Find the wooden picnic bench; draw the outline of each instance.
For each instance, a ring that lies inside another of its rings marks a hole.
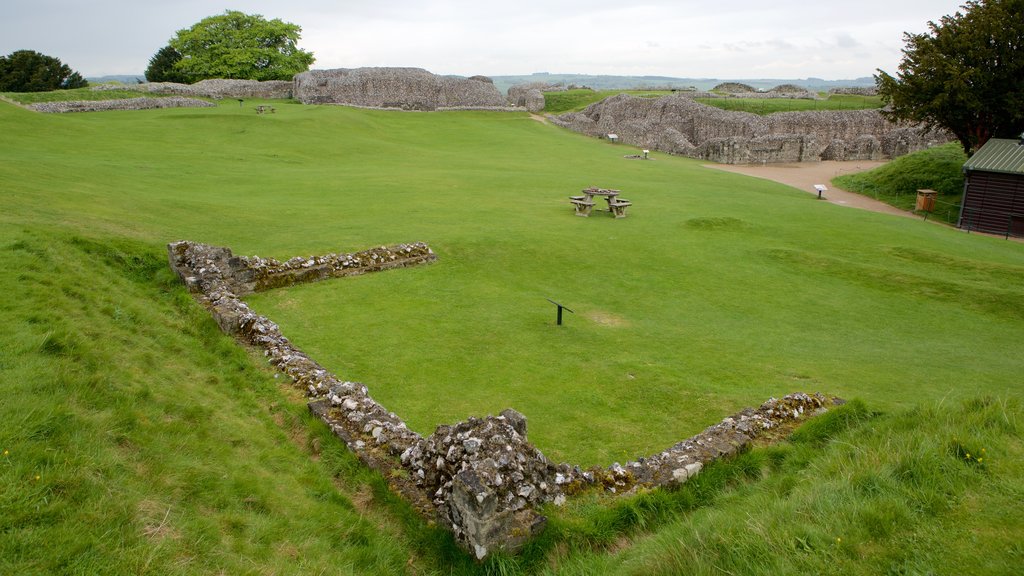
[[[570,200],[574,207],[576,216],[589,217],[594,205],[594,202],[587,199],[583,196],[569,196]]]
[[[626,217],[626,208],[633,204],[628,200],[620,198],[609,198],[608,201],[610,211],[615,218],[622,218]]]
[[[269,112],[270,113],[274,113],[276,109],[272,106],[268,105],[259,105],[255,107],[257,114],[261,114]]]

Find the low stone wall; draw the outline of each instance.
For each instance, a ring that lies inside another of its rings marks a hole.
[[[848,95],[873,96],[878,95],[878,88],[875,86],[871,86],[867,87],[843,87],[833,88],[828,91],[829,94]]]
[[[132,89],[152,93],[214,98],[216,99],[227,98],[288,99],[292,97],[293,82],[289,81],[266,81],[223,79],[206,79],[193,84],[167,83],[146,83],[135,85],[127,85],[119,88],[126,89]]]
[[[827,160],[879,160],[891,158],[949,141],[947,134],[927,130],[923,127],[895,124],[885,119],[878,110],[853,110],[782,112],[761,116],[744,112],[727,111],[696,102],[680,93],[653,99],[620,94],[589,106],[584,111],[564,114],[552,119],[553,123],[591,136],[602,137],[609,133],[617,134],[621,142],[645,148],[723,163],[797,162]]]
[[[154,98],[141,97],[137,98],[110,100],[48,102],[32,104],[27,107],[38,112],[49,113],[88,112],[124,110],[139,110],[163,108],[185,108],[214,107],[215,104],[202,100],[180,97]]]
[[[269,362],[310,395],[309,408],[366,464],[383,473],[389,484],[427,517],[442,522],[478,560],[497,550],[513,552],[544,528],[546,520],[535,508],[544,502],[564,503],[567,495],[595,486],[619,494],[641,487],[667,486],[685,482],[713,460],[740,450],[766,431],[785,427],[828,408],[836,401],[817,395],[794,394],[742,412],[658,454],[621,465],[586,470],[567,464],[554,464],[527,440],[526,417],[509,408],[498,415],[439,426],[427,439],[410,430],[402,419],[375,401],[363,384],[340,380],[293,345],[272,321],[251,311],[239,296],[274,287],[434,262],[436,256],[422,243],[376,248],[358,253],[294,258],[284,262],[266,258],[234,256],[229,249],[188,242],[168,244],[169,263],[191,292],[207,307],[223,331],[264,352]]]
[[[492,109],[506,107],[506,99],[488,78],[479,76],[468,78],[436,75],[420,68],[399,68],[372,67],[351,69],[313,70],[297,74],[294,78],[294,98],[305,104],[331,103],[366,107],[411,110],[471,109],[475,108]]]

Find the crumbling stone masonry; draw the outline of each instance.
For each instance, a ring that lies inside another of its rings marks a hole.
[[[156,98],[143,97],[126,99],[91,101],[67,101],[35,103],[27,106],[28,108],[38,112],[49,113],[56,113],[137,110],[164,108],[186,108],[215,107],[216,105],[206,101],[193,98],[178,97]]]
[[[151,93],[177,95],[191,97],[205,97],[217,99],[228,98],[287,99],[292,98],[292,81],[264,81],[233,79],[205,79],[192,84],[188,84],[168,82],[159,82],[136,84],[102,84],[92,87],[93,90],[134,90]]]
[[[502,109],[506,107],[506,100],[489,78],[481,76],[467,78],[436,75],[418,68],[380,67],[368,67],[351,69],[311,70],[297,74],[294,78],[294,98],[305,104],[317,104],[330,103],[365,107],[428,111],[448,109]]]
[[[267,258],[236,256],[228,249],[184,241],[168,244],[169,264],[193,294],[209,310],[223,331],[258,349],[310,397],[309,408],[367,465],[381,472],[393,488],[429,519],[437,519],[479,560],[496,550],[513,552],[544,528],[547,520],[536,509],[541,503],[563,504],[567,496],[590,487],[625,494],[639,487],[669,486],[684,483],[714,459],[734,453],[768,431],[780,429],[822,411],[838,401],[819,395],[794,394],[743,411],[658,454],[605,468],[590,468],[552,463],[527,440],[526,417],[509,408],[500,414],[439,427],[426,439],[408,428],[403,420],[375,401],[363,384],[340,380],[296,347],[281,333],[278,325],[251,310],[239,297],[262,290],[307,282],[435,262],[436,255],[423,243],[382,247],[351,254],[332,254],[279,261]]]
[[[581,112],[566,113],[552,119],[553,123],[584,134],[600,137],[610,133],[617,134],[621,142],[674,154],[729,164],[752,163],[800,162],[826,160],[876,160],[889,159],[949,141],[951,136],[943,132],[931,131],[921,126],[895,124],[885,119],[878,110],[847,110],[782,112],[761,116],[744,112],[728,111],[696,102],[686,95],[676,94],[655,98],[642,98],[621,94],[591,105]]]

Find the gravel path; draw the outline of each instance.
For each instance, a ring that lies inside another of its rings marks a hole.
[[[705,167],[766,179],[788,185],[815,195],[814,184],[824,184],[829,190],[822,195],[825,200],[834,204],[907,217],[916,217],[913,213],[904,211],[884,203],[862,195],[835,188],[829,181],[836,176],[874,169],[886,163],[881,161],[823,161],[813,162],[755,165],[738,165],[710,164]]]

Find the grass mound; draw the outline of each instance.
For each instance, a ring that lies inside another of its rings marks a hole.
[[[967,158],[959,144],[954,142],[897,158],[881,167],[865,172],[837,177],[833,182],[843,189],[872,197],[905,210],[915,210],[917,189],[931,189],[938,192],[935,214],[944,216],[948,222],[955,221],[963,194],[964,179],[962,167]]]
[[[575,89],[566,91],[544,92],[545,104],[544,112],[548,113],[557,114],[574,111],[579,111],[594,103],[615,95],[624,93],[632,96],[654,98],[673,93],[669,91],[645,90],[601,90]]]
[[[846,95],[832,94],[828,98],[819,100],[805,99],[771,98],[696,98],[698,102],[726,110],[746,112],[761,115],[765,115],[778,112],[875,109],[883,107],[880,97],[874,96]]]
[[[5,328],[0,335],[0,510],[0,574],[160,574],[289,572],[300,566],[320,572],[348,566],[351,573],[397,574],[409,559],[399,531],[385,512],[359,510],[351,503],[361,491],[369,504],[376,485],[370,476],[351,473],[337,485],[332,480],[332,469],[357,470],[354,460],[311,422],[300,399],[283,394],[276,381],[231,340],[223,336],[169,272],[162,247],[118,238],[94,238],[36,229],[4,227],[0,234],[0,286],[6,296],[2,312]]]
[[[22,104],[31,104],[47,102],[82,101],[116,100],[141,98],[148,97],[152,98],[165,97],[167,95],[151,94],[129,89],[121,89],[95,90],[89,87],[46,92],[2,93],[0,97]]]

